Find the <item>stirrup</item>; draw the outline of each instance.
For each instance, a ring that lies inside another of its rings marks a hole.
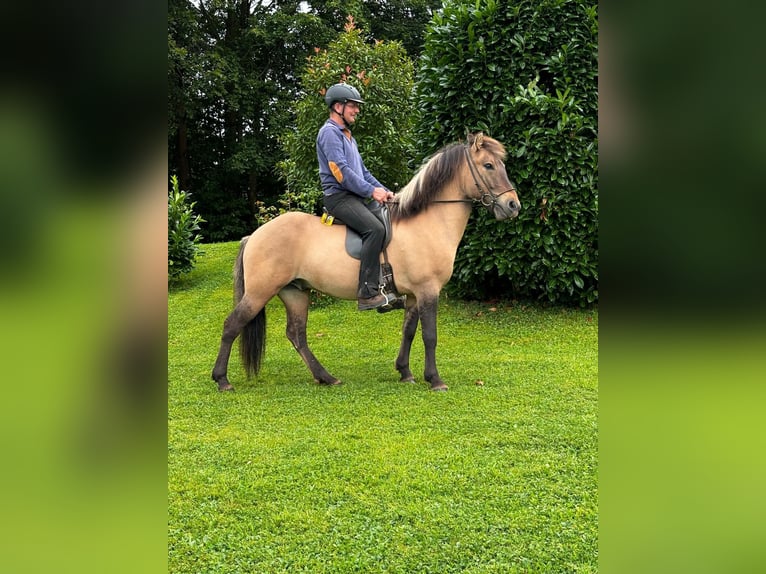
[[[383,305],[375,309],[379,313],[383,313],[398,309],[404,309],[406,301],[406,295],[402,296],[398,296],[382,292],[386,298],[387,302]]]

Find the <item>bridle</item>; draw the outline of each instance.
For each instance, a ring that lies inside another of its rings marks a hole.
[[[469,144],[465,144],[464,149],[466,160],[468,164],[471,175],[478,190],[481,194],[480,199],[473,198],[434,200],[430,203],[469,203],[473,204],[478,203],[489,209],[497,205],[500,197],[505,194],[511,192],[517,192],[513,186],[497,195],[491,191],[491,186],[481,174],[470,155],[469,148]],[[482,187],[480,180],[484,185],[486,192]],[[395,201],[387,203],[398,203]]]
[[[474,182],[478,190],[481,195],[481,199],[459,200],[466,201],[478,202],[486,208],[490,208],[497,204],[500,197],[505,194],[511,192],[517,192],[513,185],[508,189],[496,195],[492,192],[489,184],[479,171],[470,155],[468,143],[464,147],[465,156]],[[484,184],[486,191],[482,188],[479,180]]]

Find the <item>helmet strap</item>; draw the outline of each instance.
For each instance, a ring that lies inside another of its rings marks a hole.
[[[350,130],[352,128],[351,127],[345,118],[345,113],[347,102],[342,102],[342,108],[341,112],[339,114],[334,108],[335,103],[341,103],[340,101],[333,103],[333,107],[332,110],[335,114],[339,115],[342,122],[346,129]]]

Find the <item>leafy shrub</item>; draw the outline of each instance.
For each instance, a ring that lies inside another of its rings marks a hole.
[[[517,184],[522,210],[516,221],[499,225],[482,209],[475,213],[457,255],[451,289],[456,295],[473,298],[510,297],[546,300],[553,303],[586,305],[598,299],[597,82],[597,3],[593,0],[542,0],[538,2],[498,2],[494,0],[448,0],[430,23],[415,87],[420,114],[416,128],[417,149],[425,157],[446,143],[465,137],[466,131],[482,130],[504,143],[508,150],[508,176]]]
[[[177,279],[181,274],[190,272],[194,267],[197,254],[202,252],[198,246],[201,241],[201,236],[198,232],[200,228],[199,224],[204,220],[193,212],[195,202],[189,202],[189,193],[179,190],[178,180],[177,176],[171,176],[172,187],[168,195],[168,271],[169,279]]]
[[[327,88],[338,82],[345,82],[357,88],[365,102],[355,124],[352,129],[366,166],[382,183],[393,190],[407,183],[411,175],[407,160],[411,155],[411,137],[414,113],[410,102],[413,86],[413,66],[399,42],[385,42],[365,43],[362,33],[349,16],[345,31],[325,50],[316,49],[314,55],[310,56],[301,80],[306,95],[296,103],[296,129],[285,134],[281,142],[290,158],[278,164],[278,168],[287,185],[287,191],[282,200],[282,208],[315,213],[322,197],[315,146],[317,133],[329,116],[328,108],[324,101],[324,94]]]

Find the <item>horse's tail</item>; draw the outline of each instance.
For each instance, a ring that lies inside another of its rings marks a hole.
[[[248,378],[258,373],[265,352],[266,332],[266,310],[264,306],[255,317],[246,324],[240,335],[240,343],[239,347],[242,364]],[[234,301],[235,305],[241,300],[244,294],[244,277],[243,254],[249,237],[244,237],[240,243],[240,249],[234,267]]]

